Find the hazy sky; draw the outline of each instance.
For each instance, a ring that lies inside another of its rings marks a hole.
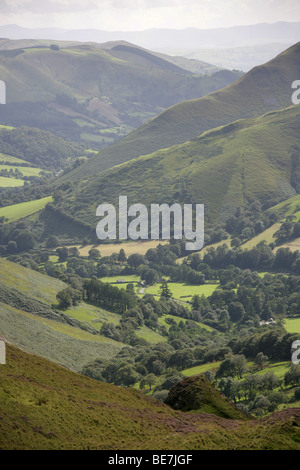
[[[0,0],[0,25],[13,24],[31,28],[44,27],[57,27],[67,29],[74,29],[93,28],[113,31],[117,30],[130,31],[152,28],[171,28],[180,29],[188,27],[210,28],[219,27],[227,27],[241,24],[272,23],[279,21],[300,21],[300,0]]]

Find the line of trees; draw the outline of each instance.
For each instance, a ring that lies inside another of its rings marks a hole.
[[[91,302],[95,302],[96,305],[105,307],[118,312],[122,313],[136,305],[136,297],[126,290],[124,289],[120,289],[117,287],[107,283],[105,283],[95,278],[85,281],[83,285],[83,299]]]

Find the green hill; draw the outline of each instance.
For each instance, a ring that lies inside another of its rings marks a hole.
[[[145,396],[136,390],[119,388],[112,385],[95,381],[67,370],[39,357],[29,355],[14,347],[7,345],[7,364],[0,366],[0,449],[39,450],[53,449],[78,450],[140,450],[144,449],[159,450],[194,450],[258,449],[299,450],[299,435],[300,415],[297,409],[285,410],[260,420],[227,419],[211,414],[190,413],[173,410],[166,405]]]
[[[159,149],[167,148],[171,146],[189,141],[207,130],[244,118],[257,117],[267,112],[290,106],[292,93],[291,84],[300,74],[300,44],[299,42],[265,64],[256,67],[230,85],[201,98],[182,102],[169,108],[121,140],[102,151],[85,165],[69,174],[66,178],[81,179],[89,175],[97,173],[134,158],[151,153]]]
[[[197,75],[150,52],[132,45],[117,43],[111,48],[103,49],[101,45],[90,43],[57,42],[48,44],[37,42],[36,46],[21,47],[22,43],[18,43],[18,48],[10,49],[6,41],[6,50],[0,50],[0,78],[7,83],[7,103],[4,109],[0,108],[0,123],[15,126],[25,125],[51,131],[58,135],[76,140],[90,143],[98,150],[119,138],[168,107],[183,100],[199,97],[223,87],[232,82],[242,74],[240,72],[222,71],[212,75]]]
[[[42,301],[50,305],[56,302],[56,296],[57,292],[67,287],[67,284],[53,277],[48,276],[2,258],[0,260],[0,281],[8,287],[12,286],[27,295],[29,295],[35,299]]]
[[[240,120],[204,133],[191,141],[141,157],[90,178],[68,190],[63,199],[62,207],[70,213],[75,203],[77,208],[77,217],[88,222],[96,227],[98,220],[95,215],[97,206],[106,201],[117,205],[119,195],[127,195],[129,204],[140,202],[145,204],[158,203],[185,202],[204,203],[208,224],[226,220],[239,206],[243,206],[252,201],[260,201],[265,208],[296,195],[296,189],[293,185],[295,174],[299,174],[299,166],[294,157],[295,147],[299,146],[300,107],[292,106],[286,109],[272,112],[255,119]]]

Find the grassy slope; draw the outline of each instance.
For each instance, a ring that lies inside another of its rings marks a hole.
[[[30,167],[26,167],[14,165],[5,165],[0,164],[0,172],[1,170],[5,170],[9,171],[11,170],[15,171],[16,169],[22,172],[23,176],[39,176],[41,171],[44,171],[40,168]]]
[[[78,306],[67,309],[65,313],[71,317],[76,319],[85,324],[99,331],[104,323],[112,323],[116,325],[120,324],[121,316],[115,313],[107,311],[92,305],[86,304],[82,302]],[[135,331],[138,337],[143,338],[148,342],[153,344],[166,341],[166,338],[162,336],[158,333],[152,330],[146,326],[142,326]],[[125,288],[124,284],[116,287]],[[105,339],[101,337],[103,340]]]
[[[269,244],[275,241],[274,235],[280,228],[282,224],[286,219],[288,217],[293,217],[293,221],[300,221],[300,196],[299,194],[286,200],[272,207],[265,212],[271,214],[269,213],[275,214],[279,217],[279,221],[261,233],[242,245],[242,247],[246,249],[250,249],[257,245],[260,242],[264,240]],[[289,247],[293,251],[300,249],[299,239],[289,241],[278,247],[273,250],[275,251],[282,246],[285,247]]]
[[[163,325],[168,329],[170,328],[170,324],[168,321],[168,320],[172,320],[178,324],[179,323],[182,321],[185,322],[186,320],[180,317],[172,315],[165,314],[158,318],[158,320],[159,324]],[[203,323],[195,321],[194,323],[204,329],[208,331],[214,331],[213,328]]]
[[[299,333],[300,331],[300,317],[296,317],[292,318],[288,318],[284,320],[284,326],[288,333]]]
[[[24,185],[24,180],[20,179],[13,178],[9,178],[0,176],[0,187],[6,188],[15,187],[19,187]]]
[[[56,296],[57,292],[67,287],[66,283],[54,278],[24,267],[20,265],[1,258],[0,261],[0,281],[8,286],[12,286],[17,289],[33,298],[40,300],[49,304],[56,303]]]
[[[118,450],[142,449],[179,450],[206,449],[299,449],[299,433],[300,415],[297,409],[283,411],[261,420],[245,421],[234,419],[225,419],[214,415],[187,413],[176,411],[134,390],[120,389],[110,384],[100,383],[66,370],[48,361],[24,353],[10,345],[7,349],[7,364],[0,367],[0,449],[100,449]],[[223,400],[218,396],[219,404]]]
[[[77,328],[62,324],[1,304],[0,313],[0,332],[15,345],[22,346],[28,351],[56,361],[76,371],[80,371],[83,365],[98,358],[111,358],[125,345],[108,339],[101,335],[94,335]],[[0,281],[9,287],[12,286],[33,298],[51,304],[57,304],[56,296],[57,292],[68,287],[64,282],[0,258]],[[121,316],[82,302],[78,306],[67,309],[64,313],[99,332],[104,322],[111,322],[115,324],[119,324]],[[165,341],[164,337],[145,326],[136,331],[137,335],[152,344]]]
[[[47,197],[30,201],[16,204],[0,208],[0,217],[4,216],[4,217],[8,219],[8,222],[16,221],[20,219],[28,216],[40,211],[49,203],[53,200],[52,196]],[[5,178],[10,179],[11,178]]]
[[[99,335],[95,335],[75,327],[44,318],[38,315],[34,315],[1,303],[0,312],[0,333],[6,337],[13,344],[22,347],[27,351],[48,358],[73,370],[80,371],[85,364],[100,357],[111,358],[125,345]],[[0,258],[0,281],[9,287],[13,287],[32,298],[50,304],[57,304],[56,296],[57,292],[68,287],[64,282]],[[112,321],[119,322],[120,316],[105,311],[92,306],[82,303],[78,306],[63,312],[68,315],[91,327],[95,330],[99,330],[104,321]]]
[[[293,220],[300,220],[300,196],[299,194],[295,196],[286,201],[284,201],[278,204],[267,210],[267,214],[269,212],[276,213],[281,219],[282,220],[289,216],[293,216],[295,219]]]
[[[1,164],[4,163],[4,164],[9,163],[14,165],[15,164],[20,164],[27,163],[26,161],[6,154],[0,153],[0,160]],[[0,128],[2,127],[6,127],[4,126],[0,126]]]
[[[115,50],[100,44],[90,43],[62,42],[56,41],[61,46],[60,51],[49,50],[49,44],[41,48],[28,47],[17,44],[20,48],[18,54],[16,49],[9,54],[1,52],[0,57],[3,79],[11,78],[13,88],[10,95],[14,97],[14,101],[32,99],[36,101],[43,97],[50,98],[53,93],[61,91],[75,91],[76,97],[82,97],[98,91],[97,84],[97,79],[103,80],[105,87],[116,83],[120,86],[120,82],[115,82],[115,71],[123,71],[123,81],[130,74],[131,79],[135,80],[134,75],[143,75],[142,68],[152,70],[152,75],[167,78],[166,72],[172,72],[186,76],[192,75],[186,68],[173,64],[175,58],[164,55],[162,59],[156,54],[131,44],[127,46],[120,41],[113,43]],[[180,77],[169,78],[169,84],[180,83]],[[99,64],[107,76],[96,75],[96,71],[100,71]],[[23,72],[23,81],[19,80],[17,75],[21,67]],[[182,63],[189,65],[195,62],[182,58]],[[37,87],[36,94],[33,93],[33,87]],[[88,87],[83,86],[88,79]],[[50,85],[47,92],[45,84]],[[83,65],[90,70],[83,70]],[[23,90],[24,96],[20,95]],[[144,73],[144,78],[148,75]],[[18,93],[13,96],[13,92]]]
[[[26,351],[48,359],[69,369],[75,371],[80,372],[85,365],[90,362],[100,358],[105,359],[111,359],[125,345],[98,335],[94,335],[77,328],[27,313],[4,304],[0,302],[0,329],[1,335],[5,337],[8,342],[21,348]]]
[[[0,51],[0,76],[5,82],[10,84],[7,91],[7,103],[28,101],[39,102],[51,102],[57,94],[65,94],[74,98],[82,103],[86,100],[98,98],[104,107],[109,104],[109,114],[103,113],[98,122],[106,123],[105,117],[114,115],[115,122],[119,122],[118,110],[118,104],[126,102],[130,111],[143,112],[148,111],[153,115],[166,107],[189,97],[203,96],[208,92],[215,90],[234,80],[234,74],[230,72],[232,77],[195,77],[188,71],[178,67],[170,62],[148,53],[150,60],[146,61],[135,53],[130,56],[122,54],[120,59],[95,44],[70,42],[63,44],[59,52],[49,48],[30,48],[8,51]],[[84,117],[85,113],[81,109],[76,118]],[[140,106],[131,106],[138,102]],[[132,47],[132,51],[140,51]]]
[[[247,197],[264,201],[271,198],[280,199],[288,199],[296,193],[290,183],[292,163],[291,155],[294,145],[299,145],[300,106],[292,106],[286,109],[270,113],[254,119],[236,121],[230,125],[211,130],[184,144],[171,147],[120,165],[100,175],[96,175],[76,186],[77,193],[70,191],[64,202],[64,208],[71,212],[74,202],[86,205],[81,212],[81,217],[96,226],[98,220],[95,216],[97,206],[102,202],[118,203],[117,195],[128,194],[128,204],[139,202],[146,204],[177,201],[205,203],[207,222],[213,222],[218,218],[223,219],[234,211],[237,206],[243,206]],[[88,198],[89,205],[84,204]]]
[[[182,373],[185,377],[189,377],[201,374],[209,370],[213,372],[215,372],[219,367],[221,363],[221,361],[215,361],[217,362],[212,362],[197,366],[186,369],[183,370]]]
[[[232,84],[218,91],[212,93],[202,98],[183,102],[171,107],[118,142],[101,152],[84,166],[74,171],[67,178],[79,179],[111,167],[139,156],[148,154],[158,149],[167,148],[173,145],[185,142],[205,131],[231,122],[241,118],[257,117],[269,111],[289,106],[291,102],[291,84],[300,73],[300,43],[298,43],[272,60],[265,64],[254,68]]]
[[[268,245],[269,244],[275,241],[274,236],[274,235],[279,229],[281,225],[281,223],[275,223],[267,229],[242,245],[243,250],[244,249],[251,249],[256,246],[256,245],[262,241],[266,241]]]

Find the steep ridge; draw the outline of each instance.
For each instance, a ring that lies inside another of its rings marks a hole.
[[[139,202],[147,205],[164,202],[170,204],[175,201],[182,203],[205,203],[206,221],[214,224],[218,220],[226,220],[238,207],[257,200],[266,208],[295,195],[298,190],[294,183],[300,170],[296,154],[299,146],[300,106],[293,105],[286,109],[272,112],[255,119],[240,120],[204,133],[191,141],[138,158],[100,174],[96,175],[66,191],[61,204],[64,210],[70,213],[76,203],[77,217],[90,223],[95,227],[98,221],[96,217],[96,207],[104,202],[117,204],[119,195],[128,195],[128,203],[133,204]]]
[[[182,102],[169,108],[119,141],[104,150],[84,165],[71,172],[65,179],[81,179],[137,157],[162,149],[191,140],[205,131],[231,122],[242,118],[257,117],[267,112],[290,106],[292,93],[291,85],[300,75],[300,43],[297,43],[270,61],[265,64],[254,68],[230,85],[201,98]]]

